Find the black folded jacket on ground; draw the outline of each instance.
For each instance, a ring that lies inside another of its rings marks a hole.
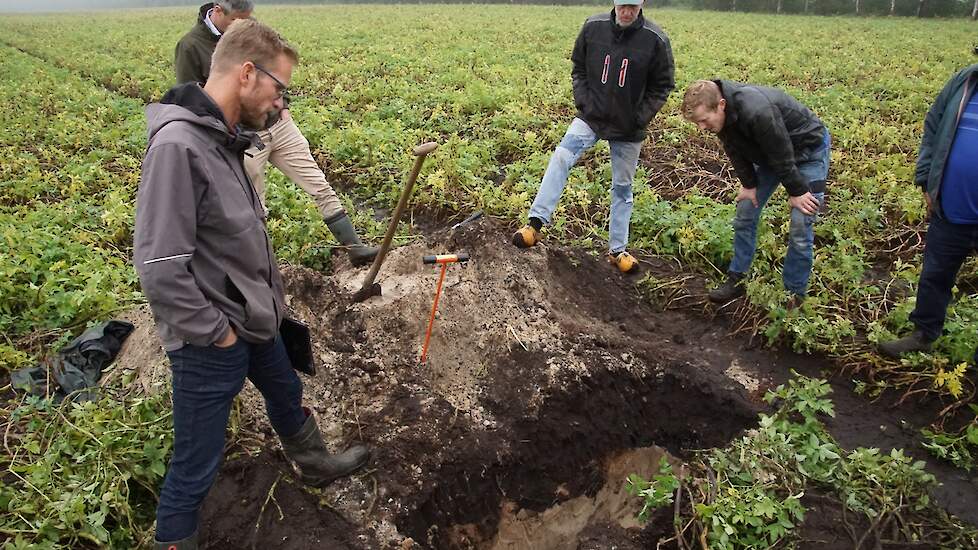
[[[32,395],[49,396],[59,402],[73,392],[79,392],[73,399],[83,401],[95,398],[94,392],[84,390],[96,386],[105,368],[115,359],[125,340],[134,329],[133,324],[123,321],[111,320],[86,330],[60,350],[56,356],[45,359],[40,366],[21,369],[11,374],[11,384],[14,388],[26,391]]]

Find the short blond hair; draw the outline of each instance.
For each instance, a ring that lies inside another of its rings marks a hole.
[[[718,85],[712,80],[697,80],[688,86],[685,93],[681,107],[681,111],[687,119],[691,118],[695,110],[700,107],[704,106],[712,111],[716,110],[722,97],[721,91]]]
[[[282,53],[289,58],[293,64],[298,63],[298,55],[295,49],[277,32],[271,28],[253,19],[236,19],[231,23],[218,42],[211,60],[211,73],[221,73],[231,70],[245,62],[249,61],[258,65],[271,66]]]

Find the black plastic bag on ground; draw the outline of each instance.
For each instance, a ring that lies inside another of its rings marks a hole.
[[[33,395],[48,396],[53,386],[48,378],[49,372],[57,387],[51,396],[57,401],[61,401],[70,393],[95,387],[101,377],[103,369],[114,360],[125,340],[134,329],[134,325],[125,321],[111,320],[86,330],[60,350],[57,356],[36,367],[21,369],[10,374],[12,387],[29,392]],[[94,392],[82,391],[74,398],[81,401],[94,399]]]

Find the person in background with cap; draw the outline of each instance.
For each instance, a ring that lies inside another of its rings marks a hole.
[[[539,242],[542,225],[549,223],[566,183],[569,172],[582,154],[594,146],[599,139],[608,140],[610,148],[612,172],[611,205],[609,228],[609,260],[625,273],[636,271],[639,263],[626,250],[633,202],[632,185],[647,126],[663,106],[674,87],[674,64],[669,38],[662,29],[643,16],[643,0],[614,0],[614,10],[587,18],[579,34],[572,53],[572,86],[577,113],[553,154],[529,213],[529,223],[514,234],[512,243],[521,249],[531,247]]]
[[[372,262],[379,248],[363,245],[347,213],[335,191],[327,181],[325,175],[311,154],[309,143],[295,124],[288,108],[289,97],[285,96],[286,108],[272,116],[258,133],[262,145],[248,150],[245,159],[246,172],[257,192],[266,214],[265,197],[265,165],[270,162],[292,181],[298,185],[313,199],[329,230],[348,252],[351,263],[356,267]],[[175,49],[175,70],[178,84],[190,82],[206,83],[210,72],[211,58],[219,39],[234,20],[251,18],[254,5],[253,0],[221,0],[200,6],[197,24],[179,41]]]

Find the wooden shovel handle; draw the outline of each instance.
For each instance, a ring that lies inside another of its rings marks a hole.
[[[386,232],[379,251],[367,275],[361,288],[361,293],[372,286],[382,264],[389,249],[401,217],[405,209],[414,185],[427,155],[438,147],[437,142],[430,142],[417,146],[413,151],[416,158],[408,180],[401,194],[397,205]]]

